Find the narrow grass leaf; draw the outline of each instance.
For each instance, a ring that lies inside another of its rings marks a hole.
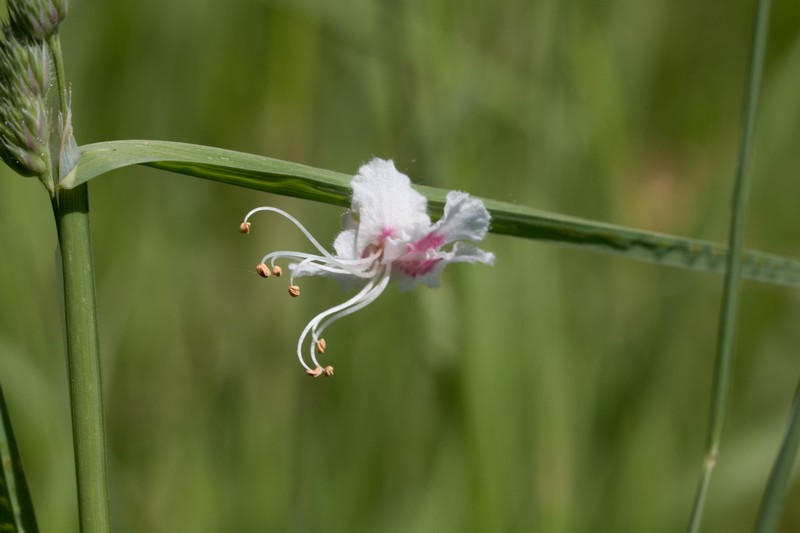
[[[798,384],[790,416],[790,420],[779,452],[773,467],[763,498],[756,526],[755,533],[770,533],[777,530],[785,502],[787,488],[800,444],[800,384]]]
[[[1,387],[0,388],[0,459],[2,459],[2,468],[0,468],[0,531],[18,533],[36,533],[38,529],[32,502],[24,474],[20,454],[14,436],[8,411]]]
[[[60,184],[61,188],[69,189],[115,169],[140,164],[237,186],[336,205],[346,206],[350,203],[349,175],[256,155],[210,147],[165,141],[126,140],[83,145],[78,164],[72,173]],[[491,199],[483,199],[493,218],[491,231],[495,233],[551,242],[681,268],[724,274],[728,248],[717,243],[640,230],[556,214]],[[746,251],[741,254],[742,277],[757,281],[800,288],[800,261],[762,252]],[[429,199],[433,214],[441,214],[447,190],[417,186],[418,190]]]

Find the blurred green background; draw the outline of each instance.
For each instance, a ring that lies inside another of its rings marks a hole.
[[[236,232],[243,214],[256,205],[278,205],[299,217],[322,242],[333,242],[342,209],[229,187],[145,168],[131,168],[90,183],[115,532],[237,531],[452,532],[681,531],[687,525],[705,446],[721,278],[492,235],[482,244],[497,255],[496,267],[455,266],[444,272],[442,288],[401,294],[393,287],[368,309],[341,321],[326,334],[336,378],[311,380],[293,355],[297,337],[310,317],[345,298],[335,282],[303,279],[303,298],[291,300],[283,283],[259,279],[252,267],[268,250],[309,248],[298,231],[284,221],[263,214],[247,239]],[[725,241],[754,1],[692,2],[685,0],[462,1],[276,0],[74,0],[61,33],[79,143],[138,138],[178,140],[257,153],[350,173],[374,155],[391,159],[417,182],[644,229]],[[44,188],[5,169],[0,170],[0,372],[26,464],[42,532],[77,532],[75,490],[53,222]],[[750,531],[800,372],[800,304],[792,290],[744,283],[731,410],[707,509],[705,531]],[[800,3],[775,0],[747,221],[746,246],[800,258],[797,199],[800,193]],[[800,530],[800,485],[793,483],[781,531]]]

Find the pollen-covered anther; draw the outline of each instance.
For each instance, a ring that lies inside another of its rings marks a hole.
[[[332,377],[334,374],[334,370],[332,366],[326,366],[323,370],[324,373],[326,377]]]
[[[293,297],[298,297],[300,294],[300,287],[295,285],[291,285],[288,289],[289,294]]]
[[[256,266],[256,270],[259,275],[263,278],[269,278],[271,275],[269,268],[264,263],[260,263]]]
[[[276,277],[280,277],[282,274],[282,270],[280,266],[274,266],[272,269],[272,275],[273,273]]]
[[[321,338],[316,341],[316,345],[317,353],[322,354],[324,353],[327,346],[326,340]]]
[[[320,376],[325,370],[321,367],[317,366],[314,370],[310,369],[306,370],[306,374],[315,378]]]
[[[239,229],[240,233],[245,234],[249,234],[251,226],[250,222],[244,222],[240,224]]]

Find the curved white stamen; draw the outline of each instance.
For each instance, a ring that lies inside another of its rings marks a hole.
[[[331,261],[324,256],[301,252],[289,251],[277,251],[268,253],[262,258],[261,262],[266,263],[268,260],[274,266],[276,259],[289,259],[298,261],[308,258],[312,258],[318,261],[341,266],[344,271],[351,272],[347,267],[357,267],[370,264],[381,255],[382,251],[377,251],[370,255],[363,258],[353,259],[342,259],[337,257],[335,261]],[[352,270],[356,276],[359,270]]]
[[[331,267],[324,263],[317,263],[318,259],[315,257],[308,257],[296,264],[289,266],[292,271],[290,278],[290,284],[293,285],[295,277],[299,271],[302,276],[302,268],[310,264],[314,264],[317,268],[333,273],[342,273],[349,274],[349,272],[337,268]]]
[[[375,261],[380,254],[376,253],[366,258],[355,260],[348,260],[341,262],[347,264],[343,268],[333,265],[323,257],[311,254],[299,253],[291,252],[291,256],[287,254],[281,257],[290,257],[299,263],[289,266],[293,271],[291,279],[292,281],[296,275],[302,275],[302,271],[304,267],[310,264],[315,265],[318,269],[335,274],[349,275],[361,278],[371,278],[375,276],[373,269]],[[282,252],[269,254],[262,259],[263,264],[269,259],[272,267],[275,261]]]
[[[287,251],[280,251],[276,252],[272,252],[265,255],[260,261],[265,264],[269,261],[271,266],[274,266],[276,259],[302,260],[308,257],[320,257],[324,259],[324,256],[318,256],[301,252]]]
[[[329,317],[318,327],[323,318],[330,313],[326,313],[315,318],[316,325],[311,328],[312,340],[310,344],[310,356],[316,365],[320,366],[316,358],[317,344],[323,331],[333,323],[344,317],[354,313],[362,309],[370,304],[380,296],[387,286],[390,280],[390,276],[387,272],[380,279],[379,283],[371,288],[369,292],[357,303],[340,311]]]
[[[297,264],[289,264],[289,268],[295,270],[299,267],[299,264],[315,264],[321,269],[332,273],[350,275],[361,277],[371,277],[371,274],[360,271],[353,271],[333,266],[322,256],[297,252],[275,252],[266,255],[261,260],[262,265],[268,262],[270,267],[274,267],[277,259],[284,259],[297,261]]]
[[[324,330],[337,320],[354,313],[364,308],[369,305],[379,297],[388,285],[390,280],[391,266],[386,266],[377,283],[373,288],[361,301],[354,305],[342,310],[334,315],[329,317],[317,328],[312,328],[312,351],[314,351],[318,340]]]
[[[250,217],[257,212],[264,211],[274,212],[283,216],[295,224],[320,253],[331,262],[336,263],[338,260],[327,251],[310,233],[295,217],[284,211],[273,207],[265,206],[256,208],[247,213],[243,222],[247,222]]]
[[[293,283],[295,276],[300,276],[304,275],[303,270],[309,265],[314,265],[317,269],[334,274],[339,274],[368,279],[377,277],[375,269],[380,267],[375,260],[381,253],[376,253],[369,257],[362,259],[349,261],[351,264],[344,268],[332,266],[322,257],[309,254],[303,254],[307,257],[296,264],[288,265],[292,272],[292,276],[288,282]],[[358,269],[352,267],[358,265]]]
[[[308,259],[296,264],[290,264],[289,268],[295,272],[304,270],[305,264],[315,264],[319,269],[336,274],[341,274],[364,278],[371,278],[375,276],[369,271],[355,272],[334,267],[324,263],[319,263]]]
[[[326,317],[358,303],[364,298],[375,285],[375,280],[373,279],[357,294],[345,302],[327,310],[319,314],[308,323],[301,334],[297,346],[297,352],[298,358],[305,369],[312,370],[305,362],[302,355],[302,347],[304,340],[310,329]],[[316,360],[312,355],[312,360],[316,366],[320,366]]]
[[[262,258],[261,263],[265,264],[269,261],[271,267],[274,267],[277,259],[286,259],[293,260],[303,263],[314,263],[322,269],[332,273],[339,274],[352,275],[356,277],[367,278],[374,277],[371,268],[376,259],[380,257],[382,251],[379,250],[366,257],[357,259],[337,259],[333,262],[324,256],[301,252],[289,251],[280,251],[268,253]]]

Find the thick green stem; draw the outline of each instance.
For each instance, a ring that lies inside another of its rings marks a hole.
[[[59,191],[57,219],[63,271],[68,367],[80,522],[81,533],[104,533],[110,531],[105,432],[99,343],[97,329],[94,273],[88,210],[88,193],[86,185],[72,190]]]
[[[67,353],[80,526],[81,533],[106,533],[110,531],[110,518],[101,368],[97,322],[94,269],[89,218],[88,188],[85,184],[72,190],[59,190],[54,206],[62,261],[64,293]],[[48,39],[58,83],[61,114],[65,116],[68,108],[67,95],[59,38],[57,34]]]

